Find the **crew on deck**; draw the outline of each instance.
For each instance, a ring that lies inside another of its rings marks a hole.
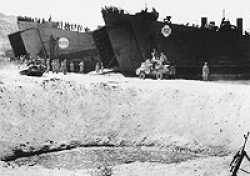
[[[75,24],[71,24],[68,22],[66,22],[52,21],[52,17],[50,16],[47,21],[45,18],[36,18],[35,16],[35,18],[24,16],[19,16],[17,17],[18,21],[28,22],[32,22],[40,24],[43,24],[49,22],[47,23],[51,23],[55,24],[53,26],[57,28],[69,31],[75,31],[82,32],[84,28],[85,32],[88,32],[90,29],[87,27],[83,28],[83,26],[81,25]]]

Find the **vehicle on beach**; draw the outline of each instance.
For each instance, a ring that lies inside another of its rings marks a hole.
[[[139,76],[140,79],[146,79],[144,78],[149,77],[154,78],[158,80],[167,79],[171,79],[175,78],[176,69],[174,65],[163,65],[161,64],[159,65],[155,63],[148,62],[148,64],[146,60],[146,62],[143,62],[140,67],[136,70],[136,75]]]
[[[36,62],[32,62],[28,64],[26,69],[22,70],[19,72],[21,75],[34,76],[42,76],[43,74],[46,70],[46,68],[41,62],[37,61]]]

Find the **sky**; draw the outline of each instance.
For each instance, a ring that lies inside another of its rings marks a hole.
[[[224,10],[225,8],[226,16],[234,25],[237,17],[243,17],[244,21],[244,30],[250,30],[250,0],[174,0],[0,0],[1,3],[0,8],[0,12],[9,15],[16,15],[47,18],[51,15],[53,20],[65,21],[79,24],[90,27],[91,29],[95,29],[99,25],[104,25],[100,10],[105,5],[110,5],[119,7],[130,13],[135,13],[145,8],[146,5],[150,10],[153,6],[160,14],[160,19],[162,19],[166,16],[172,16],[172,22],[185,24],[188,22],[191,24],[200,24],[200,17],[207,16],[209,21],[215,21],[217,25],[221,22],[223,8]]]

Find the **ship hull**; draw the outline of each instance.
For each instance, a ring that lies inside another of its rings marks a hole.
[[[106,24],[110,29],[108,32],[113,49],[119,63],[120,69],[125,72],[135,73],[136,67],[138,68],[142,62],[151,57],[151,53],[154,48],[156,48],[158,57],[160,52],[164,52],[172,64],[176,65],[177,72],[177,77],[184,78],[201,79],[202,69],[204,62],[208,62],[210,69],[210,78],[215,79],[231,79],[235,78],[240,79],[247,79],[250,75],[250,36],[241,35],[238,31],[225,31],[211,30],[199,27],[194,27],[156,21],[149,19],[141,14],[132,15],[126,14],[104,14],[103,16]],[[171,29],[171,33],[164,37],[163,28],[166,26]]]

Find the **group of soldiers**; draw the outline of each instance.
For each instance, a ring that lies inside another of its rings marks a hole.
[[[62,29],[69,31],[76,31],[80,32],[84,31],[87,32],[91,30],[87,27],[83,27],[82,25],[74,24],[69,24],[71,23],[60,21],[62,22],[56,21],[58,22],[53,22],[56,26],[57,28]],[[32,22],[36,23],[41,24],[48,22],[52,22],[52,17],[50,16],[47,20],[43,18],[35,18],[23,16],[18,16],[18,21]]]
[[[42,24],[46,22],[51,22],[52,18],[51,17],[51,15],[48,20],[47,20],[43,18],[35,18],[24,16],[25,17],[21,16],[16,17],[18,18],[18,21],[33,22],[40,24]]]
[[[42,58],[38,56],[35,58],[31,57],[28,53],[27,55],[23,55],[19,56],[19,58],[12,57],[10,60],[11,62],[14,61],[12,62],[17,62],[19,66],[20,69],[20,66],[25,65],[29,66],[29,65],[33,63],[38,62],[43,65],[45,65],[45,60]]]
[[[76,31],[80,32],[84,30],[86,32],[90,31],[91,30],[87,27],[83,28],[83,27],[82,25],[72,24],[71,24],[67,22],[63,23],[65,22],[58,22],[56,23],[58,28],[61,29],[63,29],[69,31]]]
[[[161,79],[165,76],[166,76],[170,79],[175,79],[175,75],[176,71],[175,67],[170,61],[164,53],[165,52],[161,52],[159,55],[156,51],[156,49],[152,49],[154,50],[151,53],[151,57],[149,57],[144,61],[146,62],[142,62],[140,67],[136,70],[136,75],[140,75],[138,76],[143,79],[144,79],[146,75],[152,75],[156,77],[157,79]],[[157,78],[160,74],[162,78]],[[142,78],[142,74],[144,75],[143,78]]]
[[[27,55],[23,55],[19,57],[19,60],[20,64],[18,65],[28,65],[33,62],[38,61],[43,65],[46,66],[46,72],[52,71],[53,73],[57,73],[62,72],[67,75],[67,72],[74,72],[78,71],[76,70],[77,64],[72,61],[70,61],[69,65],[69,69],[68,71],[67,63],[67,59],[65,59],[60,62],[60,60],[58,59],[52,59],[54,60],[48,59],[44,59],[38,56],[36,58],[32,58],[28,53]],[[156,55],[156,51],[155,48],[151,54],[151,58],[146,60],[144,64],[151,65],[155,68],[160,66],[163,65],[171,65],[170,61],[164,53],[165,52],[161,52],[159,56]],[[204,62],[204,64],[202,67],[202,80],[204,81],[208,81],[209,79],[210,70],[209,66],[207,62]],[[99,61],[97,61],[95,67],[96,74],[97,73],[103,73],[104,69],[103,62]],[[84,73],[85,71],[85,64],[83,60],[79,62],[81,63],[77,63],[79,67],[79,73]],[[175,73],[171,73],[174,74],[175,76]]]
[[[151,58],[149,59],[147,59],[145,63],[148,65],[150,65],[151,64],[153,68],[161,67],[163,65],[171,65],[171,62],[170,61],[164,53],[165,52],[161,52],[160,55],[157,55],[156,53],[156,49],[153,49],[152,53],[151,51]]]
[[[47,58],[46,67],[47,68],[46,70],[47,72],[52,71],[53,73],[57,73],[62,72],[65,74],[67,74],[68,71],[71,72],[76,72],[76,68],[75,70],[76,65],[72,60],[69,64],[69,70],[68,70],[67,63],[67,59],[64,59],[64,60],[60,62],[59,59],[55,59],[51,61],[48,59]],[[103,73],[104,71],[104,67],[102,62],[101,61],[97,61],[96,64],[95,69],[96,73]],[[83,60],[78,64],[79,68],[79,73],[85,73],[85,64]]]
[[[71,60],[67,60],[66,58],[62,60],[63,59],[57,59],[43,58],[39,56],[33,57],[29,54],[25,55],[22,55],[17,58],[13,58],[9,60],[12,62],[14,62],[18,63],[19,68],[23,67],[24,66],[28,66],[34,64],[32,65],[39,63],[39,65],[44,65],[42,66],[46,67],[46,72],[52,71],[53,73],[57,73],[62,72],[65,74],[67,74],[67,72],[75,72],[84,73],[87,71],[85,62],[86,61],[82,60],[79,62],[75,62]],[[103,73],[104,71],[104,66],[102,61],[101,60],[97,60],[95,64],[95,72],[98,73]]]
[[[151,61],[149,59],[146,61],[149,61],[153,63],[157,65],[169,65],[171,64],[170,61],[164,53],[165,52],[161,52],[159,57],[158,55],[157,57],[156,53],[156,49],[153,49],[152,53],[151,54]]]
[[[65,59],[60,62],[60,60],[58,59],[52,59],[54,60],[47,59],[46,64],[46,72],[53,71],[51,72],[56,73],[63,72],[63,74],[67,74],[68,71],[71,72],[76,72],[75,68],[75,64],[72,60],[69,65],[69,70],[67,68],[67,59]],[[79,64],[79,69],[80,67],[79,71],[80,73],[84,73],[84,61],[82,60]]]
[[[104,67],[103,62],[97,62],[95,68],[96,73],[103,73],[104,71]]]

